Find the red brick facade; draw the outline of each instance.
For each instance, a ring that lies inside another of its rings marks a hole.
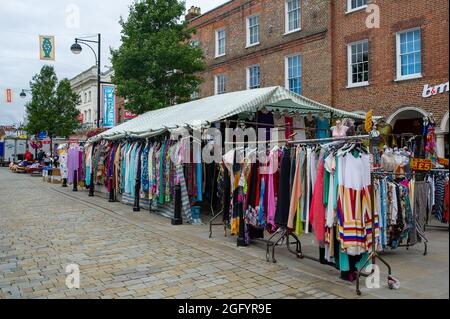
[[[422,117],[423,113],[434,112],[439,128],[448,116],[449,93],[440,94],[427,98],[421,97],[425,85],[434,86],[448,82],[449,55],[448,46],[449,27],[448,14],[449,5],[448,0],[435,0],[431,2],[419,0],[368,0],[369,10],[374,3],[380,10],[380,28],[367,28],[366,21],[371,12],[367,13],[365,8],[347,14],[347,0],[301,0],[301,30],[285,36],[285,0],[233,0],[191,21],[191,25],[197,28],[196,38],[204,50],[208,70],[202,74],[205,81],[200,88],[200,98],[214,94],[214,75],[221,73],[227,74],[227,92],[246,89],[246,67],[259,63],[261,70],[261,87],[278,85],[285,86],[285,57],[294,53],[300,53],[302,57],[302,94],[307,97],[336,107],[354,111],[365,111],[373,109],[376,114],[394,120],[404,117]],[[422,77],[412,80],[396,81],[396,33],[412,28],[421,28],[421,43]],[[362,87],[348,89],[347,44],[366,39],[369,44],[369,85]],[[260,44],[246,49],[246,18],[256,13],[260,14]],[[220,28],[226,28],[226,56],[215,58],[215,31]],[[406,111],[395,117],[395,112],[402,109],[419,111]]]
[[[260,64],[261,76],[261,87],[280,85],[285,87],[285,57],[291,55],[299,53],[302,57],[302,94],[324,103],[331,103],[331,84],[329,76],[331,72],[331,55],[328,34],[329,21],[328,16],[329,5],[327,0],[302,1],[301,10],[301,30],[290,34],[285,34],[285,0],[272,1],[262,0],[235,0],[220,7],[195,19],[190,24],[198,29],[194,39],[199,40],[200,44],[204,51],[208,68],[202,75],[205,80],[200,89],[200,97],[214,95],[214,76],[223,72],[227,77],[227,92],[246,90],[246,68],[255,64]],[[259,14],[259,20],[260,44],[246,49],[246,18],[255,14]],[[215,59],[215,31],[224,27],[226,31],[226,55]]]
[[[367,28],[366,20],[370,13],[366,13],[366,9],[346,14],[346,0],[332,1],[333,59],[333,72],[332,105],[354,111],[359,110],[364,111],[372,109],[378,114],[394,120],[393,114],[402,108],[419,109],[426,113],[433,112],[439,125],[448,111],[449,99],[448,93],[440,94],[427,98],[422,97],[424,85],[436,85],[448,82],[449,78],[449,52],[448,45],[449,29],[448,18],[449,2],[445,0],[424,1],[416,0],[401,0],[397,1],[383,0],[368,0],[369,6],[376,4],[380,11],[380,28]],[[417,79],[401,81],[396,81],[397,66],[396,59],[396,33],[413,28],[420,28],[421,32],[422,77]],[[369,86],[356,88],[348,88],[347,45],[352,42],[367,39],[369,43]],[[414,112],[410,112],[410,117],[414,116]]]

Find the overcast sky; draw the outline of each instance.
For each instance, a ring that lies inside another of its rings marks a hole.
[[[79,55],[75,55],[70,52],[70,47],[73,42],[74,37],[102,33],[102,67],[111,66],[109,51],[109,47],[117,48],[120,44],[120,27],[118,23],[120,16],[127,16],[129,6],[134,0],[116,0],[112,1],[92,0],[0,0],[0,125],[16,124],[22,121],[25,113],[24,106],[29,97],[22,99],[18,96],[23,88],[29,88],[29,83],[33,75],[39,72],[40,68],[47,63],[54,65],[59,78],[71,78],[93,65],[95,60],[93,54],[87,49]],[[39,48],[38,39],[39,35],[55,35],[56,61],[50,63],[39,60]],[[229,0],[186,0],[186,7],[189,8],[193,5],[201,7],[202,14]],[[14,91],[13,103],[7,104],[5,92],[8,87]],[[80,20],[76,19],[78,10]]]

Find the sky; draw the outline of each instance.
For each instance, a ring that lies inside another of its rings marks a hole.
[[[111,1],[93,0],[0,0],[0,125],[16,125],[23,121],[25,114],[25,103],[30,100],[30,94],[23,100],[19,95],[22,89],[29,89],[29,84],[34,74],[38,73],[43,65],[49,64],[54,66],[59,79],[73,77],[95,64],[94,54],[87,48],[79,55],[73,55],[69,49],[75,37],[89,36],[102,33],[102,60],[101,65],[103,71],[111,66],[109,48],[118,48],[120,44],[120,36],[121,28],[118,22],[122,15],[126,19],[132,0],[117,0]],[[39,35],[55,35],[55,61],[40,61],[39,56]],[[186,0],[186,9],[193,5],[201,8],[203,14],[229,0]],[[13,89],[13,103],[6,103],[6,89]]]

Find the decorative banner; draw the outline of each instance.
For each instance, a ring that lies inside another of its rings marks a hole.
[[[133,119],[137,117],[137,115],[133,113],[134,112],[128,110],[124,110],[124,119],[127,120]]]
[[[102,93],[103,97],[102,99],[103,121],[102,126],[105,127],[109,128],[110,127],[114,127],[115,123],[115,86],[113,85],[102,85]]]
[[[410,166],[411,170],[416,171],[430,171],[432,168],[432,161],[428,159],[424,159],[412,158],[410,162]]]
[[[13,101],[13,94],[12,89],[6,89],[6,103],[12,103]]]
[[[53,36],[39,36],[40,60],[49,60],[54,61],[55,59],[55,37]]]
[[[366,113],[365,126],[365,130],[368,134],[372,129],[373,123],[373,110],[371,110]]]

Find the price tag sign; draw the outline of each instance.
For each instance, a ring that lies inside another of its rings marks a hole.
[[[442,158],[438,158],[438,162],[439,164],[444,166],[445,167],[449,167],[449,159]]]
[[[410,166],[411,170],[416,171],[430,171],[432,168],[432,161],[428,159],[424,159],[412,158],[410,162]]]

